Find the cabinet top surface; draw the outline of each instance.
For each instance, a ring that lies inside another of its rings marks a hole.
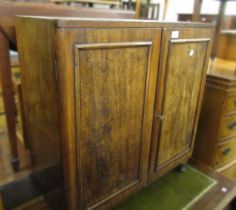
[[[236,82],[236,74],[234,73],[226,73],[219,71],[216,70],[215,72],[211,72],[207,74],[209,78],[210,77],[214,78],[218,80],[222,80],[230,82]]]
[[[170,27],[177,28],[175,27],[183,28],[181,27],[188,28],[213,28],[214,24],[209,23],[191,22],[170,22],[162,21],[164,22],[159,21],[134,19],[133,20],[129,19],[116,19],[94,18],[85,18],[63,17],[56,17],[34,16],[18,16],[18,19],[30,19],[45,20],[54,22],[56,27],[58,28],[85,27],[92,27],[90,28],[101,27],[111,28],[120,27]]]
[[[236,30],[222,30],[221,33],[223,35],[225,35],[236,36]]]
[[[218,80],[222,80],[235,83],[236,81],[236,63],[235,61],[231,61],[217,58],[209,64],[209,69],[207,74],[209,78],[214,78]]]

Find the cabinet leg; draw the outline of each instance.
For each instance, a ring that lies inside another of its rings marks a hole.
[[[187,169],[186,165],[182,164],[178,166],[177,170],[182,173],[186,172],[187,170]]]
[[[0,195],[0,210],[4,210],[4,207],[1,194]]]
[[[12,166],[12,167],[15,172],[19,170],[19,166],[20,162],[18,158],[17,159],[13,159],[11,160]]]

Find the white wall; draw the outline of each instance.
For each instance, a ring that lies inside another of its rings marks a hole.
[[[169,0],[169,4],[167,12],[166,19],[168,21],[177,21],[177,14],[180,13],[192,13],[193,11],[193,6],[194,0]]]
[[[166,20],[169,21],[177,21],[177,17],[178,13],[193,13],[194,0],[169,0],[169,6],[167,12]],[[201,11],[202,14],[218,14],[219,6],[220,2],[215,0],[203,0]],[[226,9],[225,14],[228,15],[236,15],[236,2],[228,2],[226,6]]]
[[[225,11],[227,15],[236,15],[236,2],[228,2],[226,6],[226,11]]]
[[[203,0],[201,11],[202,14],[218,14],[220,2],[215,0]]]

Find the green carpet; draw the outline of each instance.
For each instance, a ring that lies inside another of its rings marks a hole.
[[[162,177],[158,180],[132,197],[121,205],[112,210],[184,210],[188,209],[198,200],[209,190],[218,182],[199,171],[188,165],[187,166],[187,171],[182,173],[176,170],[174,170]]]

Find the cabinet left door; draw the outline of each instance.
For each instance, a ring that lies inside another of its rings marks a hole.
[[[67,92],[64,102],[72,106],[67,111],[71,118],[66,124],[68,131],[74,131],[66,141],[74,140],[75,149],[66,155],[74,155],[75,164],[73,173],[77,175],[75,185],[72,191],[78,193],[78,209],[104,209],[112,207],[143,187],[147,181],[148,162],[156,85],[161,35],[161,29],[134,28],[90,29],[65,29],[57,32],[57,44],[59,64],[59,84],[61,91]],[[70,177],[75,177],[70,170]],[[74,95],[74,101],[71,100]]]

